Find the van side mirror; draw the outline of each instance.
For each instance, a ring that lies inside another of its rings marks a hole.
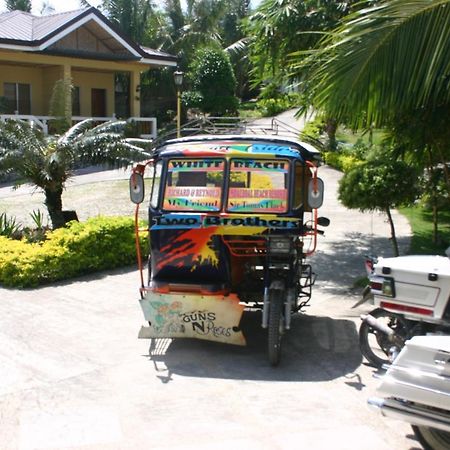
[[[142,174],[134,171],[131,175],[129,184],[130,192],[130,198],[133,203],[138,204],[142,203],[144,199],[145,193],[144,182],[144,178]]]
[[[323,202],[324,190],[324,183],[322,179],[318,178],[314,180],[314,179],[309,180],[308,189],[308,206],[313,209],[316,209],[322,206]]]

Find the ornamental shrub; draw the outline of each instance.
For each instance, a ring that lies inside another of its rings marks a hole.
[[[283,98],[273,98],[269,99],[263,99],[258,101],[257,104],[261,112],[263,117],[269,117],[274,116],[286,110],[290,107],[289,103]]]
[[[301,104],[301,100],[300,96],[296,93],[283,93],[269,98],[265,96],[260,96],[260,98],[257,102],[257,106],[261,113],[263,117],[267,117],[274,116],[289,109],[293,108],[297,108]]]
[[[134,222],[132,218],[120,217],[96,217],[84,222],[70,222],[67,227],[47,232],[45,241],[38,243],[31,243],[24,240],[13,240],[0,235],[0,284],[11,287],[31,287],[58,280],[66,279],[88,273],[133,264],[136,260]],[[148,251],[148,244],[144,237],[141,241],[142,254],[146,255]]]
[[[187,91],[182,93],[182,99],[183,105],[187,107],[188,108],[201,108],[203,100],[203,97],[200,92],[196,91]]]
[[[377,152],[373,152],[368,159],[351,170],[347,171],[339,181],[338,198],[346,207],[363,211],[371,211],[376,210],[386,213],[390,224],[392,242],[395,256],[399,256],[399,251],[391,209],[401,206],[412,204],[416,200],[418,193],[418,174],[416,168],[408,165],[405,161],[396,159],[393,149],[386,147],[380,147]]]
[[[363,163],[363,161],[354,156],[341,153],[337,152],[327,152],[322,155],[325,163],[345,173],[353,169],[359,165]]]
[[[236,115],[239,102],[235,94],[236,84],[236,80],[229,57],[225,51],[221,49],[211,48],[205,48],[197,51],[193,62],[190,67],[190,72],[189,76],[192,81],[194,93],[190,93],[188,98],[192,100],[196,99],[201,110],[214,116],[232,115]]]

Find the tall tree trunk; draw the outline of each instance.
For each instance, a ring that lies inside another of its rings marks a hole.
[[[438,209],[436,196],[434,194],[433,199],[433,208],[432,206],[433,212],[433,243],[436,244],[438,243]]]
[[[327,132],[328,144],[328,149],[331,151],[335,151],[337,148],[336,132],[337,130],[337,122],[335,119],[331,118],[326,118],[325,128],[326,134]]]
[[[443,165],[443,170],[447,187],[447,188],[450,193],[450,175],[449,170],[448,163],[447,159],[444,156],[441,146],[437,145],[437,149],[439,156],[440,161]]]
[[[391,231],[391,238],[393,246],[394,254],[395,257],[399,256],[399,251],[398,244],[396,236],[394,224],[390,209],[388,206],[385,211],[388,217],[390,227]]]
[[[429,173],[429,178],[431,181],[431,194],[432,211],[433,229],[433,243],[437,245],[438,239],[438,201],[437,192],[438,176],[436,173],[436,169],[433,163],[433,155],[431,150],[429,147],[428,151],[429,161],[429,165],[428,169]]]
[[[65,222],[62,211],[62,196],[63,188],[59,187],[53,190],[48,188],[44,189],[45,197],[45,204],[48,210],[52,224],[53,229],[59,228],[64,226]]]

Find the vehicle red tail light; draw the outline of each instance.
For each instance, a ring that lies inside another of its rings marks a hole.
[[[415,314],[423,315],[427,316],[431,316],[433,315],[433,311],[428,309],[417,307],[405,305],[401,305],[389,302],[381,302],[380,305],[383,308],[400,312],[409,312]]]
[[[370,284],[370,286],[372,290],[381,291],[382,289],[383,284],[380,282],[376,281],[371,281]]]

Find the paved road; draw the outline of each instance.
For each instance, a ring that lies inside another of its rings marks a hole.
[[[250,345],[242,348],[192,340],[162,341],[151,347],[149,341],[137,340],[137,332],[143,320],[137,301],[138,275],[134,268],[84,278],[26,291],[0,289],[0,450],[56,449],[129,450],[160,449],[285,449],[290,448],[360,450],[409,450],[421,447],[412,437],[409,425],[382,418],[366,406],[366,398],[375,391],[374,370],[363,363],[357,345],[358,316],[365,309],[352,310],[351,306],[359,297],[348,288],[356,277],[363,274],[362,255],[372,249],[380,254],[389,255],[388,227],[382,216],[346,211],[336,200],[336,189],[339,173],[324,166],[320,172],[326,183],[327,193],[322,213],[333,221],[321,241],[313,262],[318,278],[311,306],[304,315],[295,318],[292,329],[286,338],[282,364],[276,369],[267,366],[265,337],[259,326],[260,314],[247,312],[244,323]],[[409,228],[404,218],[396,217],[401,244],[407,246]]]

